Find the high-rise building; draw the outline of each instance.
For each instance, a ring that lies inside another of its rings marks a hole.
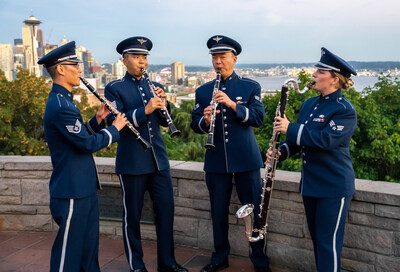
[[[183,83],[183,79],[185,75],[185,67],[184,63],[176,62],[175,62],[171,64],[172,80],[172,84],[176,84],[180,85]]]
[[[38,59],[42,58],[44,55],[44,50],[45,52],[44,48],[43,35],[43,31],[40,29],[38,29],[37,32],[38,50],[37,48],[38,58]]]
[[[15,46],[19,45],[23,45],[23,40],[20,38],[16,38],[18,39],[14,39],[14,44]]]
[[[112,64],[113,70],[113,75],[118,77],[119,78],[123,77],[125,74],[127,70],[125,65],[123,63],[121,59],[120,58],[117,62]]]
[[[41,76],[41,69],[39,69],[39,65],[37,64],[38,58],[38,48],[37,31],[37,27],[42,23],[32,15],[28,19],[23,21],[25,24],[22,29],[23,39],[23,44],[25,48],[25,53],[26,69],[28,69],[31,74],[35,74],[37,76]]]
[[[15,78],[17,70],[17,68],[21,68],[26,69],[26,64],[24,51],[24,47],[22,39],[14,39],[13,54],[13,62],[14,64],[13,69],[14,73],[13,78]]]
[[[80,46],[76,51],[76,53],[79,59],[81,59],[83,62],[83,69],[82,71],[84,76],[89,76],[91,73],[92,75],[92,69],[91,69],[93,61],[91,54],[92,53],[85,48],[86,47]]]
[[[11,81],[13,78],[13,60],[12,49],[11,44],[0,44],[0,68],[3,72],[4,73],[7,80]]]

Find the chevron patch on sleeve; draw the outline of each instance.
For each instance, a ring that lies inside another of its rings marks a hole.
[[[66,125],[66,127],[69,133],[77,134],[81,132],[82,123],[77,119],[75,125]]]

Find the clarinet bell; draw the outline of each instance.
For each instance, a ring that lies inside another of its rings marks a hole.
[[[175,125],[171,123],[170,125],[169,123],[170,131],[171,131],[170,136],[172,138],[179,137],[181,135],[181,131],[180,131],[174,126]]]
[[[211,150],[215,148],[214,142],[213,133],[209,133],[208,136],[208,138],[206,144],[204,146],[207,150]]]
[[[210,143],[206,143],[204,146],[207,150],[211,150],[215,148],[215,145]]]

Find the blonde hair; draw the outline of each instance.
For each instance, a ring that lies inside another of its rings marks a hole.
[[[349,89],[354,85],[354,82],[348,77],[346,77],[334,71],[330,70],[331,76],[334,77],[338,77],[339,79],[339,88],[342,89],[348,90]]]

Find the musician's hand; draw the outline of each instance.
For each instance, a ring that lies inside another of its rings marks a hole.
[[[211,106],[206,107],[203,112],[205,122],[207,126],[209,126],[211,122],[211,118],[212,112],[214,108],[214,107],[210,105]],[[219,114],[220,112],[220,110],[218,110],[217,109],[216,114]]]
[[[128,122],[127,118],[126,118],[124,113],[118,113],[113,122],[112,125],[114,125],[117,129],[119,132],[124,126],[125,128],[125,126]]]
[[[153,97],[153,99],[152,97],[147,105],[146,104],[145,110],[145,114],[148,115],[149,115],[157,109],[160,109],[164,107],[165,106],[160,97]]]
[[[159,97],[165,102],[165,106],[167,106],[168,102],[167,100],[167,96],[162,88],[158,87],[155,87],[155,91],[158,97]]]
[[[285,114],[283,118],[278,116],[275,117],[274,120],[275,118],[274,126],[274,130],[278,132],[282,132],[286,133],[288,128],[288,126],[290,123],[286,117],[286,115]]]
[[[98,124],[100,124],[104,118],[108,117],[107,116],[110,112],[104,104],[101,104],[96,114],[96,120]]]
[[[236,103],[229,98],[227,94],[221,91],[217,91],[214,96],[214,101],[215,101],[233,109],[236,113]]]
[[[272,158],[271,155],[272,157],[272,153],[273,153],[271,148],[270,147],[267,151],[266,156],[266,162],[265,160],[264,164],[270,163]],[[281,155],[281,153],[279,150],[278,153],[278,159]]]

